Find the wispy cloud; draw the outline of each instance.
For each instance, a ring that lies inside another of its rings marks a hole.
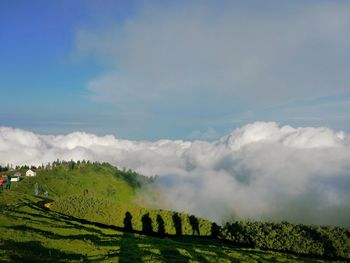
[[[80,29],[77,34],[77,51],[89,55],[93,54],[105,63],[107,70],[87,84],[94,99],[108,101],[121,111],[130,107],[159,116],[158,121],[165,121],[168,113],[176,112],[177,118],[195,121],[197,115],[207,115],[208,122],[223,114],[233,114],[235,118],[239,118],[250,110],[254,111],[274,105],[309,100],[316,97],[325,97],[350,90],[346,84],[350,81],[348,63],[346,59],[349,55],[350,33],[350,5],[346,3],[301,2],[279,6],[278,12],[268,9],[259,9],[227,3],[224,9],[219,9],[214,2],[207,2],[203,5],[187,1],[170,7],[160,4],[146,5],[126,21],[112,24],[106,30]]]

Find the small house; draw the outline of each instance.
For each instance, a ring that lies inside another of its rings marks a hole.
[[[11,182],[18,182],[20,179],[20,177],[18,176],[12,176],[11,178]]]
[[[36,172],[35,172],[30,169],[26,172],[26,176],[36,176]]]

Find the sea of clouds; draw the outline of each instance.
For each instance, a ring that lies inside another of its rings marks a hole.
[[[256,122],[235,130],[230,134],[214,142],[199,141],[161,140],[153,142],[147,141],[134,141],[118,139],[111,135],[99,136],[82,132],[76,132],[65,135],[40,135],[24,130],[7,127],[0,127],[0,165],[10,164],[16,165],[25,164],[39,165],[57,160],[87,160],[108,162],[119,167],[130,168],[147,176],[158,175],[157,184],[163,194],[163,201],[158,204],[168,209],[174,209],[191,213],[220,222],[233,219],[270,220],[287,220],[293,222],[312,224],[331,224],[343,226],[350,226],[350,135],[343,132],[337,132],[326,127],[315,128],[311,127],[295,128],[288,126],[281,127],[273,122]]]

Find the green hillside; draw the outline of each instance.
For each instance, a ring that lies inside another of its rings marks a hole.
[[[0,194],[0,261],[11,262],[45,262],[49,261],[90,262],[244,262],[321,262],[325,260],[307,259],[294,255],[266,251],[247,247],[256,247],[274,249],[272,246],[265,247],[261,235],[254,235],[254,222],[248,230],[241,228],[237,237],[237,229],[226,225],[221,232],[216,224],[204,219],[178,212],[143,207],[138,201],[139,199],[137,194],[142,187],[152,184],[153,180],[131,171],[120,170],[108,164],[77,162],[57,162],[51,166],[37,170],[38,175],[34,177],[26,177],[19,182],[13,182],[11,191],[3,190]],[[259,246],[248,243],[252,240],[259,240],[254,237],[260,238]],[[46,191],[50,192],[47,201],[42,193]],[[50,209],[45,208],[43,204],[51,204]],[[36,184],[40,195],[35,195]]]
[[[0,217],[0,262],[136,262],[269,262],[273,261],[280,262],[303,262],[304,260],[292,255],[237,247],[215,240],[186,237],[175,237],[161,238],[125,232],[108,228],[100,227],[68,217],[50,210],[46,210],[36,204],[42,199],[15,192],[1,193],[1,197],[7,199],[7,204],[2,203]],[[316,261],[306,260],[310,262]]]
[[[151,227],[150,234],[155,233],[167,234],[190,235],[194,234],[207,236],[211,235],[211,231],[212,223],[206,220],[198,218],[181,213],[177,213],[170,211],[141,207],[136,194],[141,187],[152,183],[152,180],[131,171],[122,171],[106,163],[79,163],[79,164],[69,162],[60,164],[51,169],[45,169],[39,170],[37,176],[23,180],[16,187],[15,191],[32,195],[34,194],[35,184],[38,185],[40,196],[47,190],[52,201],[51,210],[90,221],[100,223],[122,227],[124,227],[125,216],[129,213],[130,217],[131,229],[137,231],[142,231],[144,227],[148,228],[142,221],[148,220]],[[176,226],[176,219],[178,222]]]
[[[84,195],[107,199],[113,201],[131,202],[135,196],[135,189],[141,185],[141,180],[147,181],[147,179],[137,174],[130,171],[121,171],[114,167],[106,163],[101,164],[97,163],[79,163],[67,162],[53,165],[53,168],[37,170],[38,177],[26,178],[20,183],[17,190],[23,193],[34,194],[34,186],[36,182],[39,187],[39,193],[43,193],[46,189],[49,193],[51,199],[57,199],[73,195]]]

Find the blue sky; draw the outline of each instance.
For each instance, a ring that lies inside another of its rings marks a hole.
[[[350,4],[346,1],[274,1],[242,1],[102,1],[66,1],[5,1],[0,1],[0,125],[22,128],[41,133],[66,133],[79,130],[101,134],[113,134],[120,138],[154,140],[162,138],[177,139],[201,139],[212,140],[245,124],[256,121],[274,121],[295,126],[327,126],[339,130],[350,131],[350,31]]]

